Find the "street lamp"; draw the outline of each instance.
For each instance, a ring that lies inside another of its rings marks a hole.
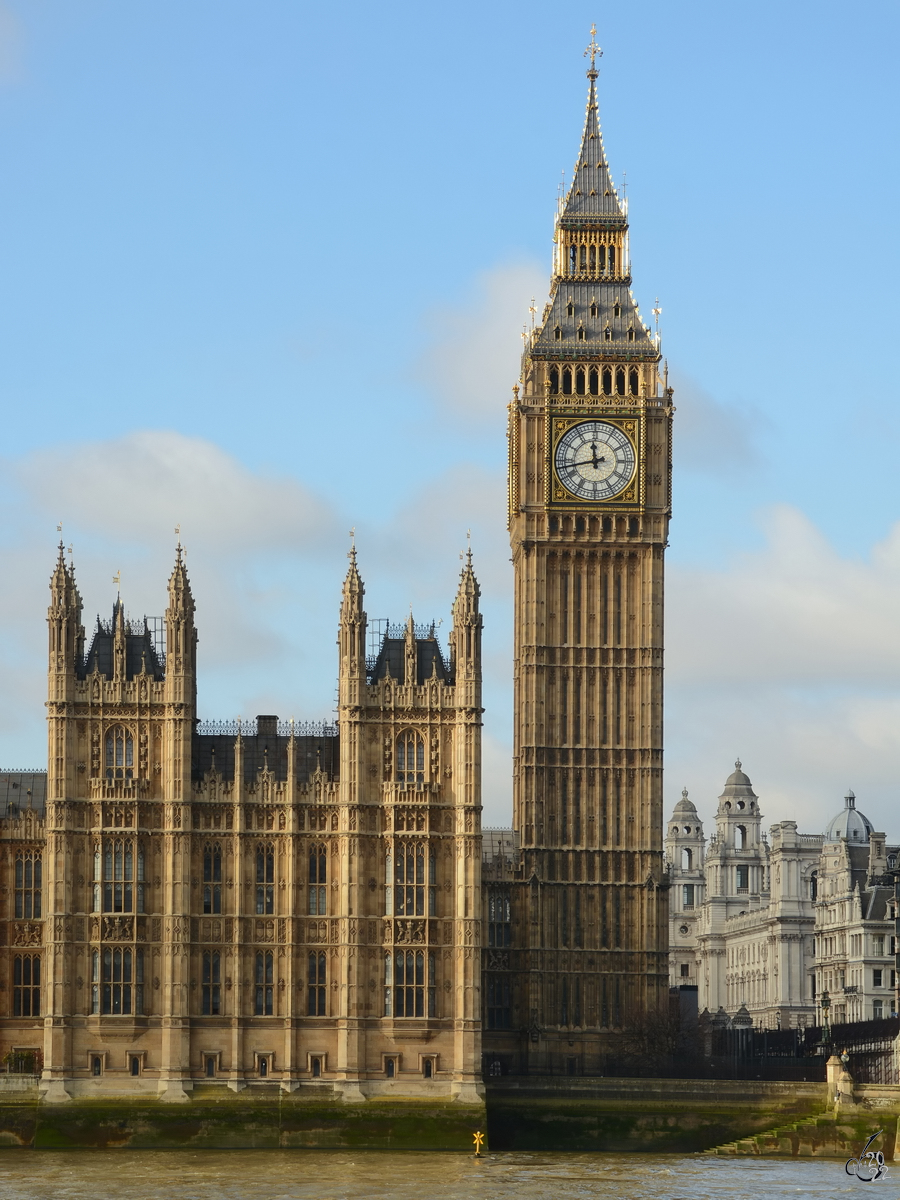
[[[823,1014],[823,1044],[827,1045],[830,1040],[830,1031],[828,1023],[828,1017],[831,1001],[828,990],[827,989],[822,992],[820,999],[820,1004]]]

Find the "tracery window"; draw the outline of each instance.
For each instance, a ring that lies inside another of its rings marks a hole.
[[[388,915],[402,916],[434,916],[436,912],[436,863],[433,850],[423,842],[398,843],[393,853],[389,853],[386,860],[386,879],[388,883]],[[393,879],[393,895],[391,899],[390,879]]]
[[[19,919],[39,919],[42,914],[41,889],[42,885],[42,858],[40,853],[30,853],[22,852],[17,855],[15,865],[15,892],[14,905],[15,917]]]
[[[255,983],[255,1002],[254,1009],[255,1015],[273,1015],[274,976],[274,957],[272,951],[257,951],[256,956]]]
[[[486,1021],[488,1029],[506,1029],[511,1028],[511,1018],[510,981],[508,977],[499,975],[488,975],[486,982]]]
[[[401,1017],[433,1017],[435,1013],[435,957],[433,952],[399,950],[385,954],[385,1016]]]
[[[326,954],[322,952],[310,952],[308,958],[308,1016],[326,1016]]]
[[[323,916],[327,914],[327,848],[323,845],[316,845],[310,850],[309,859],[308,910],[310,915],[319,915]]]
[[[40,993],[41,977],[41,955],[15,955],[13,967],[13,1015],[17,1017],[37,1017],[41,1015]]]
[[[202,1015],[220,1015],[220,969],[221,957],[219,951],[205,951],[203,955],[202,976]]]
[[[102,951],[94,950],[92,954],[92,1013],[108,1015],[124,1015],[139,1014],[143,1012],[143,950],[117,947],[106,947]]]
[[[222,859],[221,848],[218,844],[212,845],[207,844],[204,848],[203,857],[203,914],[220,914],[222,910],[221,903],[221,884],[222,880],[221,867]]]
[[[256,860],[256,915],[266,915],[274,913],[274,848],[270,845],[261,845],[257,847]]]
[[[107,732],[105,744],[105,759],[106,775],[108,779],[132,779],[134,762],[133,756],[134,748],[133,736],[127,728],[121,725],[112,726]]]
[[[424,738],[415,731],[407,730],[398,737],[396,749],[397,753],[396,774],[397,782],[408,784],[424,784],[425,750]]]
[[[93,911],[115,913],[145,912],[145,890],[144,850],[142,845],[130,839],[106,839],[94,848]]]
[[[510,892],[505,890],[491,890],[488,895],[488,947],[508,947],[511,943],[511,911]]]

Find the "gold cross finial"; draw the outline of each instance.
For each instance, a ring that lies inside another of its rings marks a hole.
[[[592,23],[591,30],[591,42],[584,52],[584,57],[590,57],[590,72],[596,72],[595,61],[596,57],[602,57],[602,50],[596,42],[595,38],[596,32],[596,26]]]

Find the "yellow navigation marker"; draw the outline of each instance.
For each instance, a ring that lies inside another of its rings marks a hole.
[[[475,1154],[476,1156],[480,1155],[481,1149],[484,1142],[484,1133],[477,1131],[473,1134],[473,1138],[475,1149]]]

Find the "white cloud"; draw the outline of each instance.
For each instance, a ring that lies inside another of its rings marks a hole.
[[[23,68],[24,31],[18,15],[6,3],[0,3],[0,84],[9,85],[16,84],[21,80]]]
[[[742,554],[723,570],[674,567],[669,571],[667,589],[667,806],[673,805],[683,784],[688,785],[702,815],[709,817],[735,755],[739,754],[757,789],[766,819],[796,818],[807,832],[820,831],[840,806],[848,785],[859,794],[859,806],[877,826],[900,840],[897,771],[900,755],[900,524],[863,560],[843,557],[805,516],[784,505],[765,515],[766,544],[760,551]]]
[[[323,545],[334,537],[337,527],[329,510],[296,480],[252,472],[213,443],[171,431],[137,431],[115,440],[56,447],[35,452],[15,470],[22,487],[31,492],[34,505],[52,515],[65,514],[66,524],[104,530],[107,536],[169,541],[175,525],[180,524],[186,542],[233,549],[272,544],[288,547]]]
[[[727,479],[744,478],[760,467],[760,455],[753,436],[755,430],[760,428],[763,418],[745,405],[738,407],[719,402],[689,377],[673,372],[671,379],[677,413],[674,432],[676,453],[679,472],[683,471]]]
[[[425,318],[433,340],[419,364],[417,376],[439,394],[444,412],[452,412],[467,419],[503,424],[513,385],[518,381],[522,327],[530,324],[529,308],[534,296],[539,318],[543,308],[547,291],[547,271],[534,263],[525,262],[500,266],[480,275],[466,305],[436,308]]]
[[[895,617],[900,607],[900,525],[873,551],[869,561],[842,558],[808,519],[790,506],[778,506],[763,516],[767,543],[763,550],[745,553],[736,558],[728,570],[675,567],[669,571],[668,600],[669,635],[667,641],[669,668],[685,681],[724,682],[745,686],[750,681],[777,681],[798,686],[893,683],[900,679],[900,627]]]

